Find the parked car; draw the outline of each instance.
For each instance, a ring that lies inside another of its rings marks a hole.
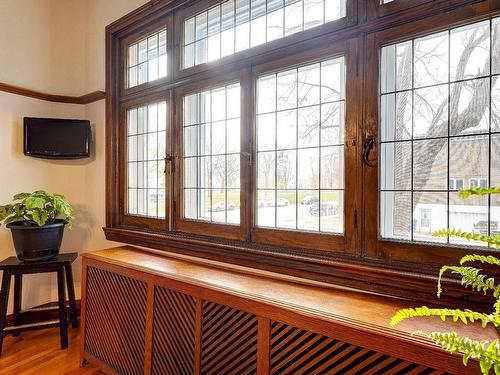
[[[213,212],[218,212],[225,211],[226,209],[226,202],[224,201],[220,201],[215,203],[207,209],[210,211]],[[234,203],[230,202],[228,202],[227,205],[227,210],[230,211],[234,210],[236,209],[236,205]]]
[[[316,202],[312,204],[311,203],[309,210],[310,214],[313,216],[330,216],[337,215],[338,213],[338,204],[335,202]]]
[[[488,229],[490,229],[490,233],[491,235],[495,235],[500,234],[499,222],[495,221],[491,221],[490,224],[490,228],[488,228],[488,221],[486,220],[482,220],[480,221],[479,221],[473,225],[473,233],[476,234],[484,235],[488,235]]]
[[[302,205],[310,205],[314,203],[319,202],[319,198],[316,196],[305,196],[301,202]]]
[[[289,201],[287,199],[279,198],[277,200],[276,198],[276,206],[279,207],[284,207],[289,205]],[[274,201],[270,201],[268,205],[270,207],[274,207],[275,203]]]

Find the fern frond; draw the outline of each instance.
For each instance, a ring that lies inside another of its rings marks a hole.
[[[474,254],[470,254],[472,255],[467,255],[461,258],[460,263],[460,265],[471,262],[479,262],[493,265],[497,265],[500,266],[500,259],[497,258],[493,256],[486,256]]]
[[[494,187],[486,188],[478,187],[476,188],[472,188],[461,190],[459,193],[462,198],[466,199],[473,195],[481,195],[496,194],[500,194],[500,187]]]
[[[447,238],[452,237],[456,237],[464,239],[471,241],[480,241],[486,243],[491,246],[496,248],[500,248],[500,235],[493,235],[491,236],[471,233],[460,230],[452,229],[442,229],[433,233],[433,237],[443,237]]]
[[[451,353],[459,353],[463,354],[463,362],[466,366],[470,358],[478,359],[482,373],[488,375],[492,367],[496,375],[500,375],[500,347],[498,339],[491,341],[479,341],[471,339],[465,336],[461,337],[454,332],[443,333],[439,332],[426,333],[418,332],[417,334],[428,338],[432,340],[442,348]]]
[[[497,286],[495,285],[495,281],[493,277],[489,277],[485,275],[480,274],[481,270],[473,267],[457,266],[443,266],[440,270],[438,280],[438,287],[437,296],[440,297],[442,293],[441,279],[444,273],[449,270],[453,273],[461,275],[461,284],[466,287],[471,286],[472,290],[480,291],[486,294],[488,290],[496,290]]]
[[[425,306],[421,306],[423,307],[402,309],[396,312],[396,314],[392,317],[390,322],[391,326],[395,326],[405,319],[420,317],[439,316],[444,322],[447,317],[451,317],[454,322],[461,321],[466,325],[469,320],[472,324],[476,321],[481,321],[483,328],[487,326],[487,324],[493,324],[496,328],[500,327],[500,317],[493,314],[485,314],[469,310],[438,308],[429,308]]]
[[[495,315],[500,316],[500,297],[497,295],[500,294],[498,287],[494,295],[496,298],[496,300],[493,306],[494,306],[494,311]]]

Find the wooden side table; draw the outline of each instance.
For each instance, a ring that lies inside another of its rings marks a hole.
[[[68,253],[66,254],[60,254],[55,258],[51,260],[38,262],[23,262],[14,257],[7,258],[0,263],[0,269],[3,273],[0,294],[0,357],[1,355],[3,338],[9,334],[17,336],[22,332],[59,326],[60,332],[60,345],[62,350],[68,347],[67,327],[70,321],[74,328],[78,327],[78,323],[73,280],[72,269],[72,264],[78,257],[78,253]],[[56,272],[58,284],[58,307],[41,308],[21,311],[22,281],[22,276],[25,274],[48,273],[46,272]],[[45,321],[41,321],[34,323],[22,324],[23,317],[29,314],[36,314],[42,311],[59,311],[59,319]],[[11,325],[6,325],[6,315],[10,288],[11,276],[14,276],[14,302],[13,319]],[[69,322],[65,293],[65,277],[68,291],[69,301]]]

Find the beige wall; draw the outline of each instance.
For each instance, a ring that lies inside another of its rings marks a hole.
[[[83,252],[113,245],[105,240],[102,230],[105,216],[104,204],[105,188],[104,132],[105,110],[103,101],[84,106],[51,103],[0,92],[0,182],[0,204],[8,203],[12,195],[18,192],[44,189],[64,194],[77,210],[74,231],[66,230],[62,252],[74,251]],[[3,47],[0,51],[0,81],[53,94],[77,95],[105,89],[105,26],[147,1],[140,0],[1,0],[0,5],[0,42]],[[92,158],[78,161],[50,161],[25,157],[22,150],[22,121],[24,116],[83,118],[91,120],[94,131],[94,152]],[[24,283],[24,308],[56,300],[55,278],[49,275],[29,276]],[[2,227],[0,231],[0,259],[15,254],[9,231]],[[78,298],[80,281],[80,261],[74,269]]]

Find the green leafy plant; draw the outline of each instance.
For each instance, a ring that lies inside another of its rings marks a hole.
[[[16,194],[13,198],[13,203],[11,204],[0,206],[0,226],[2,223],[6,224],[25,221],[35,225],[42,226],[52,224],[57,218],[65,219],[71,229],[74,217],[72,206],[66,201],[65,197],[59,194],[51,194],[41,190],[30,193],[22,193]]]
[[[496,283],[494,278],[487,275],[481,269],[468,265],[472,263],[479,263],[500,266],[500,258],[473,254],[462,257],[459,265],[453,266],[444,265],[440,270],[438,279],[437,296],[441,296],[443,292],[441,282],[444,273],[448,271],[461,277],[461,283],[465,288],[469,287],[473,290],[485,294],[491,293],[495,299],[493,311],[488,314],[477,312],[467,309],[429,308],[425,306],[417,308],[410,308],[399,310],[391,319],[390,323],[393,327],[407,318],[438,316],[444,321],[449,317],[454,322],[464,323],[480,321],[484,329],[490,324],[496,329],[500,329],[500,284]],[[461,337],[455,332],[435,332],[427,333],[419,331],[414,334],[429,338],[445,350],[451,353],[459,353],[463,355],[463,362],[466,367],[470,358],[478,359],[483,374],[489,374],[492,368],[495,374],[500,375],[500,344],[498,339],[477,341],[466,336]],[[434,237],[456,237],[473,241],[481,241],[494,248],[500,248],[500,235],[480,235],[452,229],[445,229],[434,233]],[[493,187],[488,189],[482,188],[474,188],[461,191],[460,195],[465,199],[473,195],[500,194],[500,188]]]

